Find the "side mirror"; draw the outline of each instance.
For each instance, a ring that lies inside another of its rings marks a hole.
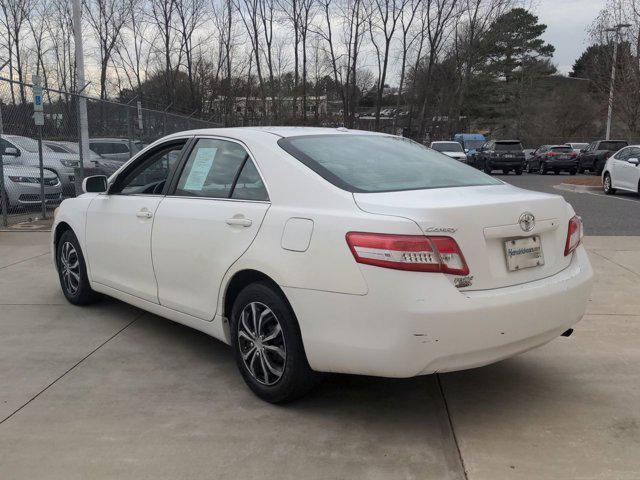
[[[628,161],[628,163],[636,165],[640,164],[640,160],[637,158],[630,158],[626,161]]]
[[[82,190],[86,193],[103,193],[107,191],[108,185],[107,181],[107,177],[103,175],[98,175],[94,176],[91,176],[84,179],[82,185]]]
[[[586,149],[580,149],[580,153],[586,153]]]
[[[20,156],[20,152],[17,148],[13,147],[5,147],[4,154],[5,155],[11,156],[18,157]]]

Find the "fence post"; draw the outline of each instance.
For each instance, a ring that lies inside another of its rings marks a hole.
[[[40,177],[40,198],[42,213],[42,218],[46,219],[46,204],[44,180],[44,174],[43,155],[42,142],[44,120],[42,98],[42,89],[41,80],[39,75],[32,75],[32,82],[33,108],[34,111],[33,118],[38,130],[38,148]]]
[[[7,213],[8,207],[7,203],[8,199],[5,193],[4,180],[3,160],[4,152],[4,143],[2,140],[3,131],[2,110],[2,104],[0,101],[0,202],[2,210],[2,226],[7,228],[8,224]]]

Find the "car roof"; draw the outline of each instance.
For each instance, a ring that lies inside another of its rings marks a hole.
[[[454,143],[458,144],[459,143],[454,140],[449,140],[445,141],[435,141],[431,142],[432,144],[445,143]]]
[[[341,127],[334,128],[320,127],[303,127],[281,126],[271,126],[267,127],[241,127],[213,128],[193,130],[177,132],[166,137],[168,138],[201,135],[216,135],[243,138],[247,136],[277,137],[286,138],[301,136],[338,134],[349,135],[372,135],[389,136],[389,134],[359,130],[354,130]]]
[[[515,140],[515,139],[513,140],[495,140],[495,143],[521,143],[521,141],[519,140]]]
[[[90,138],[89,141],[92,142],[96,141],[111,142],[127,142],[130,140],[125,138],[119,138],[99,137],[97,138]],[[140,141],[138,140],[132,139],[131,142]]]

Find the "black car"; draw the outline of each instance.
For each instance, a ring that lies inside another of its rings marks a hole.
[[[578,172],[582,174],[585,170],[600,175],[608,158],[613,154],[622,148],[628,146],[628,142],[623,140],[599,140],[591,143],[586,149],[582,151],[578,158]]]
[[[526,167],[527,174],[536,171],[543,175],[550,171],[556,174],[565,171],[573,175],[577,173],[578,167],[578,161],[577,156],[570,145],[543,145],[537,149],[527,162]]]
[[[525,165],[525,154],[520,140],[490,140],[477,150],[476,167],[490,174],[494,170],[500,170],[507,175],[510,171],[514,171],[517,175],[521,175]]]

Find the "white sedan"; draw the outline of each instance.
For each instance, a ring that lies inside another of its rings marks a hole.
[[[197,329],[231,345],[242,377],[258,396],[270,402],[288,401],[308,391],[326,371],[400,378],[470,368],[501,360],[545,343],[565,333],[583,316],[592,280],[592,268],[582,245],[582,222],[562,197],[519,189],[402,137],[340,129],[257,127],[190,131],[171,135],[148,146],[110,177],[91,177],[85,180],[85,194],[62,203],[52,228],[52,248],[64,295],[73,304],[87,304],[100,292]]]
[[[640,145],[632,145],[621,149],[608,158],[602,173],[602,179],[603,189],[606,194],[615,194],[617,190],[622,190],[639,194],[640,196]]]

